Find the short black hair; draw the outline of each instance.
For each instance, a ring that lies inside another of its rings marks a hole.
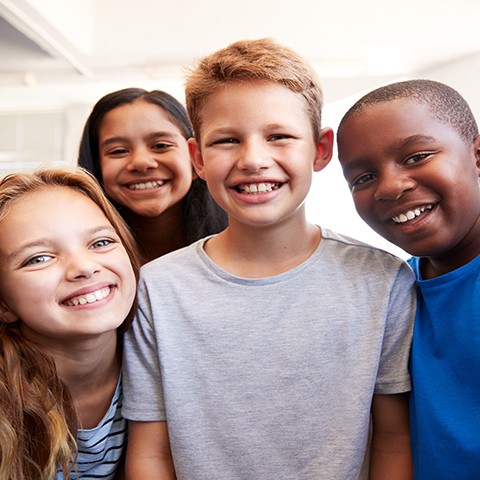
[[[448,125],[455,129],[464,141],[469,145],[478,134],[478,127],[474,116],[466,100],[453,88],[445,84],[435,81],[422,79],[411,80],[393,83],[376,89],[368,93],[359,100],[349,109],[340,122],[338,130],[340,130],[343,124],[353,115],[368,106],[400,99],[407,99],[427,106],[435,118],[440,122]]]

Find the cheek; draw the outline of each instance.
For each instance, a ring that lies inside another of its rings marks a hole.
[[[108,162],[101,160],[100,164],[101,168],[103,184],[104,188],[107,193],[112,199],[116,199],[115,192],[115,188],[118,187],[118,183],[116,182],[116,178],[119,169],[111,162]]]
[[[121,272],[117,270],[117,275],[120,275],[122,282],[122,299],[124,300],[126,309],[125,316],[128,314],[135,298],[136,293],[137,289],[137,284],[135,276],[130,260],[125,251],[125,256],[119,256],[114,264],[122,266]]]
[[[361,218],[368,223],[373,215],[373,200],[372,195],[370,195],[366,192],[361,192],[359,193],[353,193],[352,196],[355,208]]]
[[[182,198],[186,195],[190,188],[192,184],[193,178],[193,166],[190,161],[186,162],[182,162],[177,165],[176,180],[176,189],[179,194]]]
[[[24,282],[16,281],[11,283],[16,287],[8,290],[8,288],[2,289],[2,300],[17,317],[28,320],[32,317],[38,318],[38,314],[42,311],[46,303],[50,301],[52,293],[49,287],[48,278],[43,282]]]

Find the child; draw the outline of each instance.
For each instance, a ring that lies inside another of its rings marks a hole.
[[[184,108],[173,96],[161,91],[148,91],[136,88],[127,88],[109,94],[100,99],[94,107],[86,123],[80,145],[78,164],[94,174],[133,231],[143,254],[143,262],[147,261],[184,246],[206,236],[223,230],[227,224],[226,214],[213,201],[203,180],[196,178],[188,152],[187,140],[192,136],[191,126]]]
[[[430,80],[411,80],[382,87],[371,92],[357,102],[344,116],[338,131],[338,147],[339,157],[359,214],[375,231],[414,256],[409,261],[418,278],[419,297],[412,349],[411,368],[413,387],[411,399],[411,425],[415,479],[456,480],[479,478],[480,468],[480,378],[477,367],[480,363],[480,327],[477,313],[480,308],[480,139],[475,119],[465,100],[449,86]]]
[[[268,39],[237,42],[203,59],[189,77],[186,84],[187,107],[197,136],[189,143],[198,175],[206,180],[213,197],[229,216],[229,226],[221,233],[150,263],[143,268],[138,317],[125,345],[126,391],[124,413],[131,426],[126,468],[130,478],[227,479],[359,479],[366,454],[371,412],[373,416],[372,478],[411,479],[406,391],[411,390],[407,366],[414,306],[414,277],[407,265],[393,256],[306,222],[304,203],[314,172],[324,169],[332,155],[333,130],[320,127],[322,95],[315,73],[298,54]]]
[[[115,209],[108,203],[96,181],[85,173],[60,170],[41,170],[32,174],[13,174],[6,177],[0,185],[0,478],[11,480],[82,478],[116,479],[126,437],[126,421],[122,418],[121,353],[118,334],[129,328],[133,314],[137,275],[139,267],[133,238]]]

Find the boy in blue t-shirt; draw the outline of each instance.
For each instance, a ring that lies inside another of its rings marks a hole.
[[[391,242],[414,256],[408,261],[416,273],[419,293],[411,359],[412,388],[411,403],[411,429],[415,479],[456,480],[480,478],[480,324],[479,320],[480,302],[480,137],[475,119],[465,99],[449,86],[431,80],[411,80],[381,87],[364,96],[343,117],[338,130],[338,155],[358,213],[371,228]]]

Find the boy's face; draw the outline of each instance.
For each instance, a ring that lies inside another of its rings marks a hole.
[[[338,133],[338,153],[345,177],[349,184],[357,211],[366,223],[378,233],[414,256],[439,257],[456,255],[456,261],[462,262],[472,254],[472,249],[477,249],[480,230],[479,148],[479,137],[468,146],[453,127],[438,121],[425,105],[402,99],[382,103],[366,107],[349,118]]]
[[[229,214],[230,224],[237,223],[260,227],[275,224],[284,220],[304,217],[303,203],[310,187],[313,172],[323,169],[330,160],[332,152],[333,133],[330,128],[322,130],[316,144],[304,98],[273,82],[255,81],[246,83],[235,82],[222,87],[207,98],[204,105],[199,145],[194,141],[190,141],[190,149],[196,169],[200,177],[207,181],[210,192],[219,205]]]

